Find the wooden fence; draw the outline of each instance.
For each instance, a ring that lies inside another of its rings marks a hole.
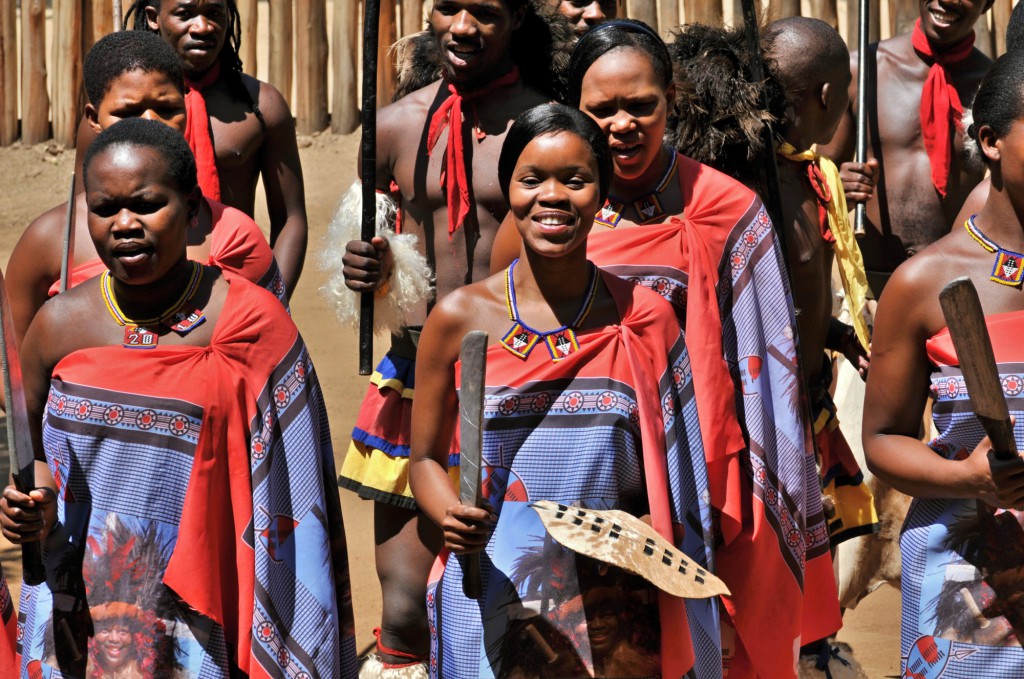
[[[264,78],[279,88],[291,104],[300,134],[309,134],[329,128],[336,133],[349,133],[357,127],[359,106],[358,89],[362,5],[359,0],[237,0],[242,26],[241,56],[247,73]],[[95,40],[114,29],[114,0],[0,0],[0,145],[10,145],[20,138],[27,145],[52,140],[71,147],[83,108],[82,59]],[[738,23],[741,19],[740,0],[619,0],[620,15],[644,20],[667,37],[681,22]],[[800,14],[821,18],[836,26],[851,45],[856,43],[857,0],[759,0],[762,9],[771,18]],[[386,48],[398,38],[422,29],[432,0],[382,0],[379,63],[387,65]],[[872,0],[872,40],[908,31],[918,15],[919,0]],[[993,8],[976,26],[978,48],[993,56],[1005,51],[1005,28],[1015,0],[995,0]],[[394,70],[382,66],[378,77],[379,103],[388,102],[393,86]],[[269,54],[266,67],[259,63],[258,54]]]

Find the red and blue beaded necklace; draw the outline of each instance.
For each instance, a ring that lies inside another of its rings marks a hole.
[[[1024,276],[1024,254],[1019,253],[1004,249],[985,235],[975,224],[975,215],[971,215],[965,222],[965,227],[969,235],[986,250],[996,255],[993,269],[990,275],[990,280],[1007,286],[1020,287]]]
[[[590,272],[587,290],[576,316],[571,324],[562,326],[554,330],[543,332],[534,329],[524,323],[519,316],[513,277],[514,268],[518,262],[517,258],[506,270],[506,302],[509,318],[513,323],[512,327],[501,339],[501,344],[514,355],[525,360],[536,345],[543,341],[548,350],[552,360],[556,362],[564,359],[579,349],[579,344],[575,331],[585,320],[589,313],[596,297],[598,276],[596,266],[589,262]]]

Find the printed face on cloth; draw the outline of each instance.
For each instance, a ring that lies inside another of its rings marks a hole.
[[[86,116],[94,131],[98,133],[123,119],[140,118],[162,122],[184,134],[186,126],[185,94],[163,73],[156,71],[131,70],[114,78],[100,102],[86,105]]]
[[[584,75],[581,84],[580,109],[596,121],[608,139],[615,168],[616,177],[627,180],[637,179],[652,165],[661,149],[667,121],[668,102],[671,95],[659,81],[649,57],[634,48],[616,48],[598,58]]]
[[[930,42],[937,46],[953,45],[968,37],[974,31],[974,26],[979,17],[991,7],[993,0],[961,0],[954,2],[947,0],[921,0],[920,7],[921,28]]]
[[[572,251],[584,244],[593,224],[593,217],[599,207],[599,171],[593,152],[584,140],[570,132],[559,132],[554,134],[544,134],[534,139],[523,149],[513,173],[509,189],[510,208],[525,247],[541,255],[557,257]]]
[[[165,41],[173,47],[178,55],[186,76],[195,77],[210,69],[216,62],[225,43],[229,24],[228,0],[160,0],[158,8],[146,7],[146,17],[150,28],[158,32]]]
[[[190,221],[198,208],[198,188],[190,195],[183,192],[169,172],[169,163],[155,148],[139,145],[115,144],[93,157],[87,172],[86,194],[89,231],[100,258],[117,280],[130,285],[146,285],[162,279],[186,256],[186,236]]]
[[[595,26],[603,22],[617,17],[617,3],[613,0],[561,0],[558,5],[559,12],[567,17],[577,36],[581,36]]]
[[[440,45],[443,54],[446,76],[449,81],[463,87],[472,87],[484,84],[495,75],[507,70],[510,63],[509,54],[513,32],[522,25],[526,9],[525,3],[513,11],[505,0],[435,0],[429,19],[430,28]]]

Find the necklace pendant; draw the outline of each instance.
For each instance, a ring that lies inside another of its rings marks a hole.
[[[991,281],[1005,285],[1019,287],[1024,279],[1024,268],[1021,267],[1024,262],[1024,254],[1022,254],[998,248],[993,269],[990,278]]]
[[[511,328],[501,340],[501,344],[510,352],[520,358],[525,360],[540,339],[540,335],[524,327],[521,323],[515,322]]]
[[[159,340],[158,334],[144,327],[138,325],[126,324],[124,330],[123,348],[132,349],[152,349],[157,347]]]
[[[205,322],[206,318],[203,310],[193,307],[186,307],[176,312],[164,320],[164,324],[177,333],[184,335]]]
[[[549,352],[553,361],[557,362],[566,358],[573,353],[579,350],[579,344],[575,333],[572,328],[564,328],[563,330],[551,333],[544,337]]]
[[[665,217],[665,213],[657,193],[652,193],[638,200],[633,203],[634,207],[641,217],[641,224]]]
[[[620,203],[606,202],[595,217],[595,222],[611,229],[615,229],[621,219],[621,212],[624,206]]]

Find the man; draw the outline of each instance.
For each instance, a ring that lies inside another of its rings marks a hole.
[[[508,207],[497,182],[497,160],[507,130],[518,113],[550,99],[553,89],[549,77],[563,41],[557,21],[541,20],[537,10],[525,0],[436,0],[430,14],[430,29],[440,48],[443,78],[406,96],[378,113],[376,173],[377,190],[390,193],[400,206],[400,233],[416,235],[436,278],[435,298],[440,298],[467,283],[487,277],[492,241]],[[383,591],[383,611],[377,656],[368,659],[382,671],[426,660],[429,640],[425,603],[426,576],[442,540],[431,520],[418,512],[408,486],[408,442],[417,332],[432,304],[423,300],[402,309],[407,327],[393,330],[392,349],[378,368],[358,418],[339,484],[375,501],[376,564]],[[378,296],[395,295],[393,286],[404,274],[395,265],[394,247],[387,238],[377,237],[369,244],[357,240],[347,243],[343,268],[334,278],[356,291],[378,290]]]
[[[127,13],[126,21],[134,20],[134,29],[154,31],[176,50],[186,77],[188,120],[186,137],[196,157],[204,195],[253,216],[258,180],[263,180],[270,223],[270,241],[289,295],[294,291],[303,267],[307,238],[307,224],[302,174],[292,114],[277,88],[242,73],[238,52],[239,18],[236,0],[134,0]],[[95,134],[82,121],[77,142],[79,163]]]
[[[868,55],[869,161],[863,164],[851,163],[855,141],[855,112],[852,106],[830,144],[820,150],[841,165],[843,184],[849,203],[867,202],[867,233],[860,241],[871,290],[879,297],[890,275],[901,262],[948,232],[966,197],[984,176],[984,165],[968,161],[963,152],[962,112],[992,62],[973,46],[975,21],[992,5],[992,0],[920,0],[920,18],[913,31],[870,46]],[[856,54],[850,59],[855,73],[850,88],[850,101],[856,102]]]
[[[618,3],[614,0],[561,0],[556,3],[559,11],[568,19],[577,36],[581,36],[595,26],[603,22],[617,17]]]

